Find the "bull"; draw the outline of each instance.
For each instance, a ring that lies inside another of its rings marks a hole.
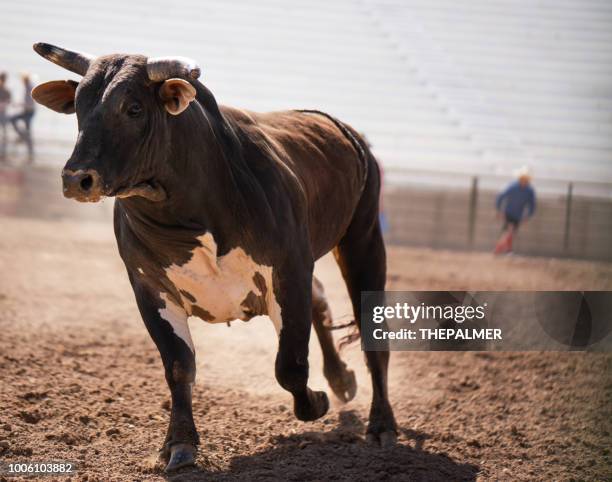
[[[190,58],[150,58],[140,55],[115,54],[97,57],[38,42],[33,49],[46,59],[82,77],[80,81],[66,80],[46,82],[32,89],[35,101],[57,112],[77,115],[79,137],[62,173],[63,196],[82,202],[95,202],[105,197],[114,197],[114,227],[117,243],[145,326],[160,352],[171,397],[171,417],[161,453],[168,471],[194,464],[199,439],[192,413],[192,387],[196,372],[195,351],[187,321],[189,315],[213,323],[268,315],[279,337],[274,373],[279,384],[293,396],[295,417],[303,421],[317,420],[329,410],[327,393],[308,388],[308,346],[312,325],[322,347],[325,376],[334,394],[345,403],[355,395],[357,381],[336,350],[330,331],[331,316],[321,283],[312,276],[315,260],[332,250],[347,286],[356,320],[360,320],[361,291],[384,291],[386,276],[386,255],[378,218],[380,173],[377,162],[364,139],[348,125],[320,111],[253,112],[218,105],[211,91],[199,81],[200,69]],[[387,391],[388,351],[365,351],[373,389],[366,439],[386,447],[396,444],[397,430]]]

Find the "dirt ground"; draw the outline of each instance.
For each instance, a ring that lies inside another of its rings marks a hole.
[[[293,417],[290,397],[274,380],[275,333],[271,323],[265,318],[233,323],[231,328],[191,320],[199,373],[194,390],[195,418],[201,437],[197,468],[187,469],[168,480],[399,480],[422,481],[478,480],[611,480],[612,358],[609,354],[559,353],[392,353],[389,391],[400,429],[399,446],[386,452],[372,447],[363,441],[370,394],[369,379],[358,344],[347,349],[343,356],[357,374],[359,389],[356,399],[345,405],[333,401],[329,414],[315,423],[301,423]],[[141,321],[113,239],[111,222],[90,222],[0,217],[0,462],[62,460],[76,462],[77,472],[70,480],[160,480],[165,477],[156,461],[156,451],[162,443],[169,415],[169,399],[160,358]],[[612,264],[513,257],[495,259],[492,255],[389,248],[389,289],[466,289],[475,290],[612,289]],[[325,257],[316,268],[325,285],[336,319],[350,319],[349,301],[333,260]],[[319,349],[314,338],[311,347],[311,387],[326,388]]]

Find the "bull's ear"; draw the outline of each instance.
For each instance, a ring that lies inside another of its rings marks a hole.
[[[75,112],[75,94],[78,82],[71,80],[63,80],[59,81],[52,81],[41,84],[35,87],[32,91],[32,96],[35,101],[57,112],[67,114],[71,114]]]
[[[196,95],[196,90],[190,83],[182,79],[177,78],[173,78],[164,81],[160,88],[159,94],[167,111],[173,115],[177,115],[183,112],[188,107],[189,103],[195,99]]]

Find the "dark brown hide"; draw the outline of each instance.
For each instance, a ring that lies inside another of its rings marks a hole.
[[[263,114],[222,106],[221,110],[224,116],[246,134],[260,150],[266,153],[273,168],[279,169],[283,174],[287,183],[293,186],[302,198],[300,203],[306,211],[312,252],[315,260],[336,246],[349,225],[364,185],[367,169],[353,142],[338,127],[334,122],[324,115],[295,111],[272,112]],[[351,135],[358,139],[358,135],[352,131]]]

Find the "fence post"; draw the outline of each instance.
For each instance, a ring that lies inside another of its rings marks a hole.
[[[473,176],[472,180],[470,196],[470,200],[468,218],[468,244],[470,249],[473,249],[475,235],[476,217],[478,194],[478,176]]]
[[[573,182],[569,182],[566,197],[566,210],[565,217],[564,240],[564,253],[568,254],[569,250],[570,238],[571,216],[571,212],[573,192]]]

